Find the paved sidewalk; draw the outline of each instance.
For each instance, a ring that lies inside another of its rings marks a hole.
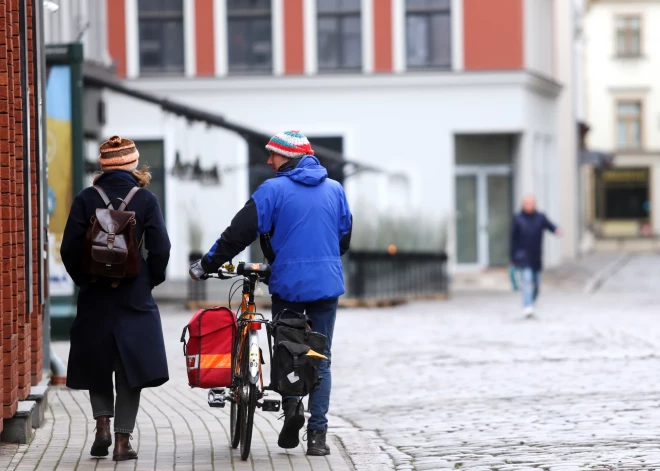
[[[240,458],[240,449],[232,450],[229,444],[229,408],[210,408],[207,404],[207,389],[190,389],[187,383],[187,376],[180,338],[182,328],[193,314],[178,307],[161,306],[161,314],[171,380],[161,387],[143,390],[132,447],[139,451],[139,460],[115,464],[111,459],[95,459],[89,455],[95,427],[87,392],[60,387],[51,389],[49,396],[49,409],[45,426],[37,431],[31,444],[19,446],[0,443],[0,470],[16,471],[85,470],[193,470],[200,471],[213,470],[296,471],[303,470],[326,471],[381,471],[393,469],[391,459],[375,444],[369,436],[342,419],[329,417],[328,442],[332,450],[329,457],[307,457],[305,440],[297,449],[283,450],[276,445],[282,422],[278,419],[281,413],[256,411],[250,459],[244,463]],[[66,363],[69,349],[69,342],[53,342],[54,348],[59,357]],[[267,351],[265,332],[261,336],[262,348]],[[270,371],[266,364],[264,374],[267,379]]]
[[[299,448],[292,450],[280,450],[276,444],[281,423],[275,413],[256,413],[251,456],[247,462],[240,461],[240,450],[232,450],[229,445],[229,409],[212,409],[205,404],[205,392],[182,388],[157,388],[144,391],[132,446],[140,453],[138,461],[115,464],[110,458],[94,459],[88,453],[94,438],[94,425],[87,392],[60,388],[52,389],[46,426],[38,431],[31,444],[22,446],[1,446],[0,468],[10,471],[55,470],[106,470],[110,469],[161,470],[288,470],[343,471],[351,469],[351,464],[345,461],[343,446],[336,436],[329,441],[333,453],[328,457],[309,457],[305,455],[306,443],[302,441]]]

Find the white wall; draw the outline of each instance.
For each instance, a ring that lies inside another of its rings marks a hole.
[[[556,148],[558,165],[556,167],[557,175],[561,175],[557,187],[559,194],[557,211],[559,224],[562,228],[564,233],[561,243],[561,251],[563,258],[572,259],[577,255],[580,235],[578,213],[578,165],[577,154],[578,150],[575,87],[575,26],[574,5],[568,1],[554,1],[555,33],[555,78],[563,87],[559,98],[556,118],[557,132]]]
[[[524,44],[525,66],[528,70],[532,70],[548,77],[554,77],[553,36],[553,30],[554,22],[549,20],[553,15],[553,1],[568,1],[566,0],[525,0],[524,5],[524,31],[525,37]]]
[[[275,80],[256,78],[199,79],[194,81],[139,79],[129,84],[187,104],[223,115],[229,120],[269,133],[275,133],[285,129],[298,129],[310,136],[343,136],[345,155],[350,159],[408,175],[408,182],[391,191],[396,182],[383,175],[367,173],[346,179],[346,188],[351,206],[365,216],[396,211],[400,204],[398,195],[405,192],[410,211],[421,211],[425,223],[438,224],[452,216],[454,209],[454,133],[516,133],[537,130],[554,139],[553,100],[551,96],[535,98],[534,78],[524,72],[488,74],[411,74],[405,77],[392,76],[309,78],[288,77]],[[247,174],[216,189],[185,185],[168,176],[167,192],[188,201],[194,198],[194,204],[205,217],[204,234],[208,247],[229,223],[233,215],[247,199]],[[158,108],[129,99],[114,97],[108,100],[108,133],[127,131],[133,136],[165,135],[169,169],[173,163],[174,148],[186,139],[173,118],[164,118]],[[197,130],[194,144],[204,155],[207,163],[220,162],[223,167],[246,161],[246,149],[241,139],[228,133],[219,140]],[[170,273],[174,277],[184,272],[188,249],[185,222],[178,215],[187,216],[186,204],[167,198],[168,224],[173,232],[173,262]]]
[[[111,62],[107,47],[107,16],[105,0],[58,0],[59,8],[55,13],[45,9],[44,20],[44,36],[46,44],[59,44],[76,42],[79,37],[83,45],[85,59],[101,63],[109,66]]]
[[[660,52],[657,46],[660,42],[660,4],[651,2],[639,2],[631,1],[616,3],[597,3],[591,6],[585,18],[585,26],[587,109],[588,120],[591,127],[588,137],[588,146],[599,150],[612,151],[616,149],[615,103],[618,98],[642,99],[644,124],[642,140],[647,151],[660,152],[660,87],[657,86],[660,75]],[[617,14],[638,14],[642,15],[642,49],[643,57],[638,59],[619,59],[615,57],[615,19]]]

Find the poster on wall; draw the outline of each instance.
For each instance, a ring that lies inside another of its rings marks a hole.
[[[67,273],[60,255],[60,248],[64,230],[73,198],[72,115],[71,66],[67,65],[53,65],[48,68],[47,73],[46,108],[47,114],[47,151],[48,175],[49,253],[49,274],[50,294],[56,296],[74,296],[74,283]]]

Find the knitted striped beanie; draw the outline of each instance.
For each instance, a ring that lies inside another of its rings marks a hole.
[[[103,143],[100,148],[99,162],[103,171],[112,170],[122,170],[129,171],[137,169],[139,156],[139,153],[136,148],[134,142],[128,139],[124,139],[118,136],[112,136],[109,140]]]
[[[293,158],[300,158],[306,155],[315,155],[307,138],[298,130],[291,130],[279,133],[271,138],[266,147],[268,150],[286,157]]]

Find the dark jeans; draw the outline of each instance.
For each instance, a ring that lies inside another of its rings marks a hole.
[[[297,312],[304,312],[311,320],[313,330],[327,337],[327,344],[324,354],[328,359],[321,362],[319,373],[321,380],[318,390],[314,392],[310,400],[311,404],[310,409],[311,416],[308,423],[308,430],[325,431],[328,423],[326,415],[329,409],[331,386],[331,347],[338,303],[338,299],[334,298],[312,302],[300,303],[287,302],[274,295],[272,301],[272,310],[273,316],[285,309],[290,309]]]
[[[112,389],[104,391],[90,391],[90,399],[94,418],[104,416],[115,417],[114,426],[115,433],[126,433],[131,434],[135,426],[140,401],[141,389],[132,389],[129,387],[125,372],[118,352],[115,351],[114,369],[115,373],[116,406]]]

